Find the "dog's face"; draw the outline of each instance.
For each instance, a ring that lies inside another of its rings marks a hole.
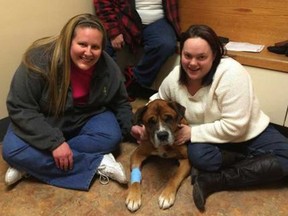
[[[158,99],[151,102],[147,105],[138,109],[135,114],[134,119],[134,123],[139,125],[143,124],[145,126],[148,137],[151,143],[157,148],[161,145],[172,145],[175,140],[175,133],[178,129],[178,125],[179,125],[184,116],[185,111],[185,107],[184,107],[179,104],[175,102],[170,102]]]

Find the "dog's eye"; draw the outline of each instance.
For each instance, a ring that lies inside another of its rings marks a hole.
[[[173,120],[173,116],[171,115],[165,115],[163,119],[166,123],[172,122]]]
[[[157,124],[157,119],[154,117],[150,117],[152,118],[148,119],[148,124],[151,126]]]

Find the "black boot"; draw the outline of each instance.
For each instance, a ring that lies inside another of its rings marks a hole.
[[[221,149],[220,151],[222,155],[222,163],[221,167],[223,168],[226,167],[230,167],[234,165],[235,163],[240,161],[244,159],[245,159],[246,156],[244,154],[237,152],[227,150],[223,150]]]
[[[221,167],[223,168],[225,167],[229,167],[236,163],[237,162],[241,161],[241,160],[245,159],[246,156],[243,154],[238,152],[226,150],[221,149],[220,151],[222,156],[222,163]],[[193,185],[195,181],[195,177],[196,179],[198,175],[198,170],[196,168],[192,167],[191,172],[191,184]]]
[[[192,166],[191,173],[191,184],[194,185],[195,181],[195,180],[198,176],[199,172],[198,169],[197,169],[193,167]]]
[[[271,155],[265,155],[257,157],[247,159],[235,164],[229,168],[221,170],[218,172],[204,172],[200,171],[197,177],[193,186],[193,196],[194,202],[197,208],[201,211],[205,211],[205,206],[206,198],[210,195],[215,192],[231,189],[262,184],[279,180],[283,179],[283,172],[276,157]]]

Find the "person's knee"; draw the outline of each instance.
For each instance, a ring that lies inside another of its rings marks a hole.
[[[104,142],[105,144],[106,145],[102,145],[102,150],[106,152],[110,152],[115,150],[118,149],[120,144],[122,140],[122,135],[120,131],[114,131],[114,133],[112,134],[108,134],[110,135],[106,134],[110,137]]]
[[[2,157],[5,161],[9,161],[10,157],[9,152],[5,151],[3,147],[2,149]]]
[[[10,130],[11,131],[8,131],[4,138],[3,142],[2,151],[2,156],[4,160],[10,164],[17,164],[21,163],[24,159],[28,157],[25,152],[29,147],[29,145],[19,138]]]
[[[211,165],[214,163],[211,163],[210,159],[206,157],[205,156],[205,155],[197,153],[193,152],[195,153],[189,153],[189,159],[193,167],[194,167],[201,170],[207,170],[205,171],[211,170]]]
[[[3,141],[2,152],[2,156],[4,160],[8,162],[8,161],[12,160],[14,155],[15,155],[15,150],[11,148],[11,146],[12,138],[11,140],[9,135],[8,137],[7,133]]]
[[[188,146],[188,156],[192,166],[200,170],[211,171],[217,171],[221,166],[222,161],[221,154],[217,151],[211,151],[211,148],[208,152],[207,149],[200,147],[202,146],[192,144]]]
[[[122,139],[122,137],[121,133],[119,133],[111,135],[111,144],[112,142],[114,146],[118,146],[120,143]]]
[[[12,164],[17,163],[18,159],[17,160],[17,155],[15,151],[16,150],[14,150],[8,147],[10,146],[3,143],[2,154],[3,159],[10,164]]]
[[[162,40],[164,41],[160,41],[159,44],[159,48],[164,55],[170,56],[174,54],[175,52],[176,54],[176,47],[177,47],[175,43],[172,43],[168,41]]]

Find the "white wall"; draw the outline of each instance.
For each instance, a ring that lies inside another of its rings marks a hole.
[[[288,73],[257,68],[253,67],[245,66],[251,75],[256,93],[259,99],[260,104],[264,112],[271,118],[271,122],[280,125],[285,126],[285,116],[288,104]]]
[[[42,37],[58,34],[64,24],[73,16],[82,13],[94,13],[94,10],[92,0],[31,0],[27,1],[21,0],[12,2],[5,0],[0,0],[1,5],[0,10],[1,17],[0,28],[0,39],[1,43],[0,56],[0,88],[1,86],[0,95],[0,120],[3,118],[8,116],[6,108],[6,99],[12,77],[20,62],[23,53],[28,46],[35,40]]]

